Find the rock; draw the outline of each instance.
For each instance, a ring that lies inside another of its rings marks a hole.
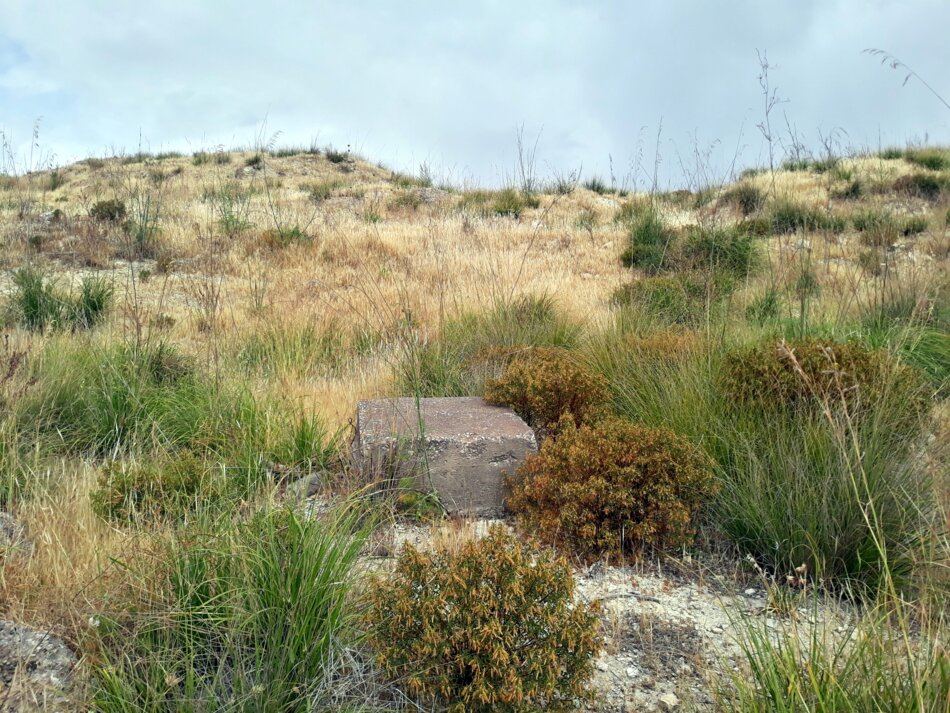
[[[25,528],[12,514],[0,510],[0,555],[8,553],[30,556],[33,550],[33,545],[27,536]]]
[[[358,402],[356,432],[353,447],[354,460],[366,482],[388,483],[393,486],[404,486],[403,480],[408,478],[415,489],[435,492],[448,512],[488,516],[500,514],[504,507],[504,475],[513,473],[527,455],[538,450],[534,433],[520,417],[509,409],[486,404],[481,398],[421,398],[404,398],[364,401]]]
[[[45,706],[62,699],[70,687],[72,672],[78,660],[75,655],[60,638],[48,633],[9,621],[0,621],[0,681],[4,690],[5,710],[19,710],[21,704],[25,710],[31,705],[42,705],[41,709],[48,710]]]
[[[665,693],[660,695],[658,699],[662,710],[671,711],[678,707],[679,703],[678,697],[672,693]]]

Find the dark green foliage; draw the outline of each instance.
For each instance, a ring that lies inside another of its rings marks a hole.
[[[905,218],[900,225],[900,234],[906,237],[918,235],[926,231],[929,224],[927,217],[922,215],[913,215]]]
[[[525,210],[529,208],[537,208],[540,204],[539,199],[534,196],[527,195],[513,188],[506,188],[496,193],[493,198],[491,205],[491,211],[497,215],[520,218]]]
[[[744,231],[740,227],[694,226],[688,232],[682,251],[682,258],[686,265],[698,270],[708,270],[727,273],[739,278],[743,278],[752,273],[759,261],[758,249],[752,235]]]
[[[601,195],[606,194],[609,190],[609,188],[601,178],[597,176],[593,176],[583,182],[583,187],[586,189]]]
[[[213,472],[203,460],[190,451],[180,451],[153,462],[133,463],[113,461],[103,466],[97,487],[90,495],[94,513],[105,519],[126,523],[136,517],[152,519],[180,519],[195,509],[199,501],[215,499],[214,485],[221,487],[221,483],[212,484]]]
[[[883,159],[888,160],[896,160],[904,157],[904,150],[894,147],[888,147],[879,152],[878,156]]]
[[[350,159],[349,151],[340,151],[335,149],[331,146],[329,146],[324,149],[324,154],[328,161],[333,164],[341,164],[346,162]]]
[[[54,279],[48,278],[37,268],[25,267],[14,271],[12,278],[12,290],[9,298],[8,309],[11,318],[31,330],[58,329],[89,329],[101,323],[107,315],[112,302],[113,292],[111,284],[99,277],[83,277],[78,293],[60,291]]]
[[[837,233],[843,232],[846,227],[846,221],[839,216],[819,210],[818,208],[807,206],[786,199],[775,202],[772,207],[770,213],[772,232],[782,234],[822,230]]]
[[[692,540],[694,513],[716,489],[709,458],[683,438],[665,429],[645,427],[617,419],[609,419],[577,429],[569,419],[556,440],[545,441],[537,455],[529,456],[512,480],[512,493],[507,505],[520,516],[524,525],[543,540],[563,548],[570,554],[588,559],[606,556],[623,559],[637,553],[645,546],[659,548],[684,546]]]
[[[842,187],[831,190],[831,197],[840,200],[858,200],[865,194],[864,186],[860,180],[856,179]]]
[[[360,703],[341,689],[343,652],[356,640],[351,590],[355,577],[353,570],[368,531],[352,513],[332,514],[314,519],[286,510],[260,512],[246,518],[224,518],[178,534],[143,565],[133,558],[121,564],[132,569],[144,589],[126,593],[113,616],[102,613],[96,661],[92,662],[95,709],[104,713],[129,713],[133,711],[220,711],[226,713],[306,713],[313,710],[358,709]]]
[[[126,217],[127,213],[127,209],[123,201],[115,199],[111,199],[96,202],[90,210],[90,216],[95,219],[105,221],[114,222],[118,222]]]
[[[600,645],[596,609],[573,600],[574,582],[570,564],[547,550],[539,550],[495,526],[486,538],[466,542],[456,551],[442,550],[424,553],[406,545],[391,576],[376,581],[370,589],[369,640],[385,673],[428,709],[462,713],[526,713],[574,710],[577,701],[588,698],[586,687]]]
[[[939,171],[950,169],[950,156],[947,152],[935,149],[910,149],[905,152],[904,157],[907,161],[918,166],[934,171]]]
[[[893,190],[898,193],[931,201],[937,201],[946,187],[946,180],[931,173],[915,173],[903,176],[895,180],[893,184]]]
[[[250,157],[245,160],[245,166],[255,169],[260,169],[264,167],[265,161],[263,154],[257,153]]]
[[[500,303],[487,312],[466,314],[445,323],[436,339],[413,347],[406,355],[406,360],[401,366],[400,378],[402,391],[423,396],[449,396],[482,395],[485,380],[499,375],[504,364],[511,355],[528,347],[573,347],[581,331],[579,325],[562,315],[551,297],[524,296]]]
[[[677,236],[673,230],[667,226],[655,210],[643,212],[632,224],[629,233],[629,244],[621,255],[621,263],[626,267],[637,267],[653,274],[672,268],[673,258],[672,252]]]
[[[734,186],[723,193],[720,200],[724,203],[735,205],[740,211],[743,216],[748,216],[756,212],[764,206],[765,202],[765,195],[758,187],[751,183],[742,183]]]
[[[754,324],[763,325],[773,321],[779,317],[781,309],[781,298],[777,289],[770,289],[764,294],[754,300],[746,309],[746,318]]]
[[[734,290],[734,278],[723,273],[701,274],[685,272],[674,275],[651,276],[630,282],[617,290],[612,299],[617,304],[631,307],[653,318],[662,324],[696,325],[708,316],[708,311],[716,309],[720,301]]]

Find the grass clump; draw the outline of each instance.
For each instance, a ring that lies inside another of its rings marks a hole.
[[[643,211],[632,223],[629,232],[628,245],[621,255],[621,263],[627,268],[638,267],[653,275],[673,266],[672,250],[677,238],[676,233],[664,223],[656,210]]]
[[[533,348],[513,353],[500,378],[489,380],[485,387],[485,400],[492,404],[509,406],[540,434],[545,435],[557,432],[563,416],[568,415],[575,424],[588,423],[601,415],[607,398],[607,386],[603,379],[580,363],[568,350],[555,348]]]
[[[729,295],[734,287],[734,278],[722,272],[707,274],[695,272],[684,272],[673,275],[654,275],[635,280],[617,289],[612,298],[615,304],[635,310],[662,325],[697,325],[713,311],[718,309],[722,300]]]
[[[933,202],[939,200],[946,186],[946,182],[939,176],[929,173],[920,172],[902,176],[896,179],[892,186],[892,191],[906,196],[919,198]]]
[[[738,278],[744,278],[753,272],[759,261],[759,251],[751,233],[744,231],[739,227],[697,226],[689,230],[682,251],[682,262],[695,269],[728,274]]]
[[[527,208],[536,208],[541,204],[537,197],[525,194],[513,188],[506,188],[496,193],[493,198],[491,204],[491,211],[495,214],[501,216],[506,216],[519,219]]]
[[[400,387],[405,392],[428,396],[463,396],[482,395],[486,379],[497,377],[505,363],[512,354],[529,347],[573,347],[581,334],[579,324],[561,313],[554,300],[546,296],[524,296],[508,301],[502,301],[488,311],[467,313],[445,322],[436,338],[422,343],[410,343],[400,368]]]
[[[817,208],[800,204],[788,199],[782,199],[772,205],[770,212],[771,228],[773,233],[784,234],[821,230],[837,233],[843,232],[846,227],[846,221],[839,216],[822,211]]]
[[[157,520],[178,519],[193,511],[201,501],[213,498],[211,479],[212,474],[202,459],[190,451],[181,451],[158,460],[135,463],[112,461],[103,466],[96,489],[91,494],[92,507],[95,513],[104,519],[120,522],[128,522],[138,517]]]
[[[116,223],[124,219],[127,214],[127,208],[123,201],[116,199],[109,199],[96,202],[89,211],[90,216],[96,220],[105,221]]]
[[[740,183],[725,191],[719,200],[726,204],[735,206],[743,216],[748,216],[759,211],[765,204],[765,195],[761,189],[750,183]]]
[[[9,318],[30,330],[39,331],[47,329],[90,329],[104,321],[112,304],[113,292],[112,286],[105,279],[93,276],[82,278],[78,292],[63,292],[58,289],[55,281],[46,277],[40,270],[32,267],[24,267],[13,272],[12,286],[7,305]]]
[[[932,171],[940,171],[950,169],[950,156],[947,152],[935,149],[909,149],[904,154],[904,159],[913,164]]]
[[[709,458],[685,439],[665,429],[641,426],[612,418],[596,424],[575,429],[569,420],[556,440],[546,441],[537,455],[530,456],[518,470],[507,505],[522,518],[525,525],[544,540],[585,558],[628,556],[646,546],[659,548],[683,546],[692,540],[694,514],[716,488]]]
[[[306,191],[311,200],[318,203],[330,199],[337,190],[341,189],[344,185],[343,181],[333,180],[328,180],[303,185],[301,188]]]
[[[465,542],[455,551],[444,549],[424,553],[406,545],[391,576],[377,581],[370,591],[369,640],[384,671],[424,706],[455,712],[573,710],[576,700],[589,697],[586,688],[600,644],[598,619],[593,607],[573,602],[574,581],[569,563],[546,550],[538,550],[495,526],[484,539]]]
[[[111,713],[132,711],[197,710],[302,713],[316,709],[328,709],[343,698],[345,652],[354,642],[357,615],[348,598],[355,580],[354,567],[367,533],[352,513],[337,513],[315,520],[287,510],[264,510],[241,522],[227,518],[204,526],[203,531],[184,531],[148,562],[153,569],[139,573],[143,591],[132,590],[124,607],[100,625],[100,657],[94,666],[93,691],[96,710]]]

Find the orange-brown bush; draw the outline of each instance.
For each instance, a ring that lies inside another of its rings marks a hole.
[[[542,540],[562,547],[585,558],[603,555],[625,557],[645,546],[662,547],[683,545],[690,541],[693,534],[692,519],[701,504],[715,489],[710,460],[702,452],[683,438],[666,429],[646,427],[618,419],[605,419],[597,424],[575,428],[568,423],[557,440],[546,441],[538,454],[528,458],[511,481],[512,493],[507,504]]]
[[[573,577],[568,563],[547,550],[539,550],[494,527],[485,539],[466,542],[458,551],[442,550],[425,554],[407,544],[400,556],[393,574],[372,586],[368,612],[369,636],[378,664],[412,696],[427,704],[454,712],[567,710],[574,707],[574,699],[586,697],[586,685],[600,644],[596,608],[573,603]]]
[[[596,419],[604,412],[609,394],[605,380],[581,364],[573,354],[563,348],[530,348],[512,356],[502,376],[486,383],[485,400],[492,404],[509,406],[523,418],[541,435],[549,435],[556,432],[562,416],[567,414],[579,425]]]
[[[844,406],[854,415],[880,404],[884,399],[901,408],[911,417],[916,417],[924,410],[926,403],[919,376],[914,370],[897,362],[886,350],[874,349],[855,342],[839,343],[813,339],[769,342],[730,353],[725,357],[721,379],[724,395],[735,403],[748,406],[785,409],[821,404],[833,407]]]

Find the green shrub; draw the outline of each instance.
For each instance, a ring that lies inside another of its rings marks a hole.
[[[882,150],[878,153],[879,157],[885,160],[896,160],[904,157],[904,152],[902,149],[895,147],[889,147]]]
[[[858,200],[864,195],[865,191],[863,184],[860,180],[856,179],[851,181],[843,187],[837,188],[831,190],[831,197],[840,200]]]
[[[355,644],[358,612],[350,596],[356,578],[354,569],[367,534],[355,513],[337,512],[315,519],[286,510],[260,512],[247,518],[224,518],[172,535],[171,543],[143,561],[131,558],[121,564],[131,569],[141,587],[114,601],[118,610],[100,614],[96,658],[91,664],[94,709],[106,713],[127,713],[131,711],[227,711],[304,713],[314,710],[355,709],[366,701],[346,689],[345,653]]]
[[[823,230],[838,233],[843,232],[846,227],[846,221],[839,216],[822,211],[817,208],[796,203],[787,199],[776,202],[771,208],[770,215],[772,233],[785,234],[803,231]]]
[[[892,212],[873,209],[866,209],[855,213],[851,218],[855,229],[861,233],[861,243],[868,247],[883,248],[894,244],[898,239],[900,232],[897,219]]]
[[[900,225],[900,234],[906,237],[918,235],[926,231],[929,225],[928,217],[921,215],[916,215],[905,218]]]
[[[673,251],[676,245],[677,234],[666,225],[654,209],[642,213],[631,225],[628,245],[621,255],[621,263],[626,267],[637,267],[653,274],[673,266]]]
[[[781,298],[777,289],[770,289],[756,299],[746,307],[746,318],[751,322],[761,325],[777,320],[781,311]]]
[[[545,442],[537,455],[529,456],[512,480],[512,493],[507,506],[520,516],[526,527],[545,541],[562,547],[572,554],[588,558],[604,556],[624,558],[646,547],[679,547],[692,541],[694,514],[715,489],[711,463],[706,456],[681,437],[665,429],[647,427],[610,418],[597,424],[576,429],[568,422],[557,439]]]
[[[748,216],[756,212],[764,206],[765,202],[765,196],[761,189],[750,183],[742,183],[732,187],[723,193],[720,200],[724,203],[736,206],[743,216]]]
[[[30,330],[59,329],[89,329],[104,321],[112,302],[113,294],[112,286],[101,277],[83,277],[78,293],[62,292],[57,289],[55,280],[46,278],[42,272],[33,267],[25,267],[14,271],[12,278],[12,289],[7,307],[13,320]]]
[[[400,369],[400,387],[404,392],[426,396],[470,396],[483,394],[485,380],[498,375],[511,354],[529,347],[570,347],[576,344],[581,329],[578,324],[561,313],[554,301],[548,297],[524,296],[499,303],[491,309],[481,313],[467,313],[445,322],[436,338],[426,342],[408,345]]]
[[[752,235],[736,227],[702,226],[694,226],[688,232],[682,251],[682,257],[687,264],[695,269],[727,273],[743,279],[752,272],[758,263],[759,257],[757,246]]]
[[[818,404],[836,408],[839,404],[851,409],[872,408],[889,395],[887,389],[896,389],[905,406],[918,417],[925,407],[919,388],[919,379],[913,371],[896,364],[887,352],[868,348],[856,342],[840,343],[811,339],[786,342],[769,342],[727,354],[724,363],[722,386],[727,397],[737,404],[774,409],[798,408]]]
[[[90,494],[94,512],[104,519],[125,522],[139,516],[151,519],[181,518],[194,509],[200,501],[213,498],[211,474],[203,461],[191,452],[181,451],[154,462],[134,463],[111,462],[105,465],[101,471],[96,489]]]
[[[940,198],[946,183],[939,177],[929,173],[914,173],[897,178],[893,184],[893,190],[898,193],[912,197],[921,198],[930,201],[936,201]]]
[[[538,197],[529,196],[512,188],[507,188],[496,193],[493,198],[491,204],[491,211],[497,215],[516,218],[520,218],[526,208],[536,208],[540,205]]]
[[[260,169],[264,167],[265,161],[263,154],[258,153],[253,155],[245,160],[245,166],[251,168],[256,169]]]
[[[950,156],[944,151],[933,149],[913,149],[905,152],[904,157],[908,162],[933,171],[940,171],[950,169]]]
[[[127,209],[123,201],[115,199],[97,201],[90,210],[90,216],[95,219],[103,221],[118,222],[126,217],[127,213]]]
[[[553,348],[532,348],[513,353],[500,378],[490,380],[486,383],[484,399],[489,403],[510,407],[540,434],[545,435],[556,432],[563,416],[568,415],[578,424],[590,422],[601,415],[607,399],[607,389],[604,381],[580,363],[568,350]]]
[[[341,151],[336,149],[331,146],[329,146],[324,149],[324,154],[328,161],[333,164],[340,164],[348,162],[350,157],[349,151]]]
[[[407,545],[399,557],[394,573],[370,588],[369,639],[382,669],[425,706],[457,713],[466,712],[564,711],[576,708],[575,700],[588,698],[585,686],[593,671],[594,659],[600,646],[596,610],[573,600],[574,581],[569,563],[544,550],[538,550],[494,527],[485,539],[464,543],[457,552],[442,550],[425,554]]]
[[[583,187],[588,190],[601,195],[606,194],[609,190],[609,188],[603,180],[598,176],[593,176],[583,182]]]
[[[734,287],[734,279],[729,275],[716,271],[712,275],[686,272],[673,275],[650,276],[633,281],[617,289],[611,298],[615,304],[636,309],[663,324],[697,325],[708,317],[710,311],[718,309],[721,300],[730,294]]]

